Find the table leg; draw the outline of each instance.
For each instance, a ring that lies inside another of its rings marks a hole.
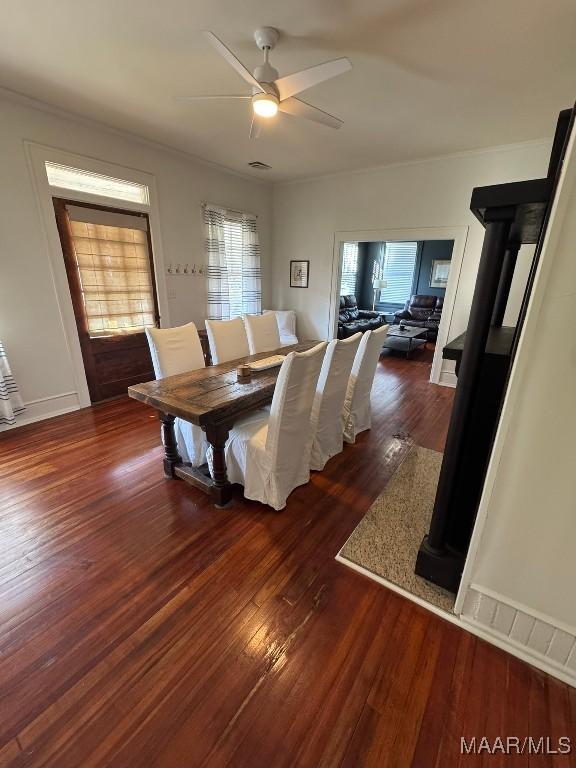
[[[163,462],[164,466],[164,474],[166,478],[175,478],[175,466],[181,464],[182,460],[179,454],[177,444],[174,427],[175,417],[161,412],[159,415],[161,422],[161,436],[165,454]]]
[[[229,435],[229,427],[224,425],[206,425],[206,438],[212,447],[212,459],[213,463],[212,470],[212,496],[217,507],[221,507],[225,506],[231,501],[232,495],[232,486],[228,481],[224,447]]]

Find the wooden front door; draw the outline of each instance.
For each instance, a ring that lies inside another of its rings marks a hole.
[[[142,213],[54,198],[54,206],[91,401],[96,402],[127,393],[128,386],[154,379],[154,373],[144,328],[159,325],[159,320],[148,215]]]

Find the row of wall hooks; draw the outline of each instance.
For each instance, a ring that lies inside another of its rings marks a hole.
[[[181,264],[183,263],[174,264],[170,263],[166,270],[167,274],[174,276],[188,275],[189,276],[204,276],[206,273],[206,268],[204,264],[193,264],[189,263]]]

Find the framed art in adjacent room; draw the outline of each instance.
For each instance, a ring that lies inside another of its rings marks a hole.
[[[432,266],[429,287],[434,288],[446,288],[450,270],[451,260],[432,260]]]
[[[290,260],[290,287],[307,288],[309,281],[309,260]]]

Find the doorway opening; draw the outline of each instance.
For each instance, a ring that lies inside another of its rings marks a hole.
[[[452,262],[454,239],[437,240],[416,240],[346,241],[342,245],[336,337],[346,338],[359,331],[372,330],[385,324],[389,326],[384,348],[390,355],[400,355],[408,359],[429,359],[432,368]]]
[[[125,394],[130,385],[155,378],[144,329],[159,325],[159,317],[149,220],[147,213],[53,197],[53,203],[90,398],[92,403]]]
[[[415,575],[414,566],[422,539],[428,532],[436,492],[454,391],[451,386],[439,386],[443,364],[442,351],[447,342],[466,238],[467,228],[337,234],[334,253],[333,288],[333,336],[346,338],[358,332],[388,325],[373,392],[373,406],[381,411],[398,451],[393,460],[397,465],[388,483],[337,556],[339,560],[436,611],[452,614],[455,598],[453,594]],[[421,397],[406,402],[403,392],[421,392]]]

